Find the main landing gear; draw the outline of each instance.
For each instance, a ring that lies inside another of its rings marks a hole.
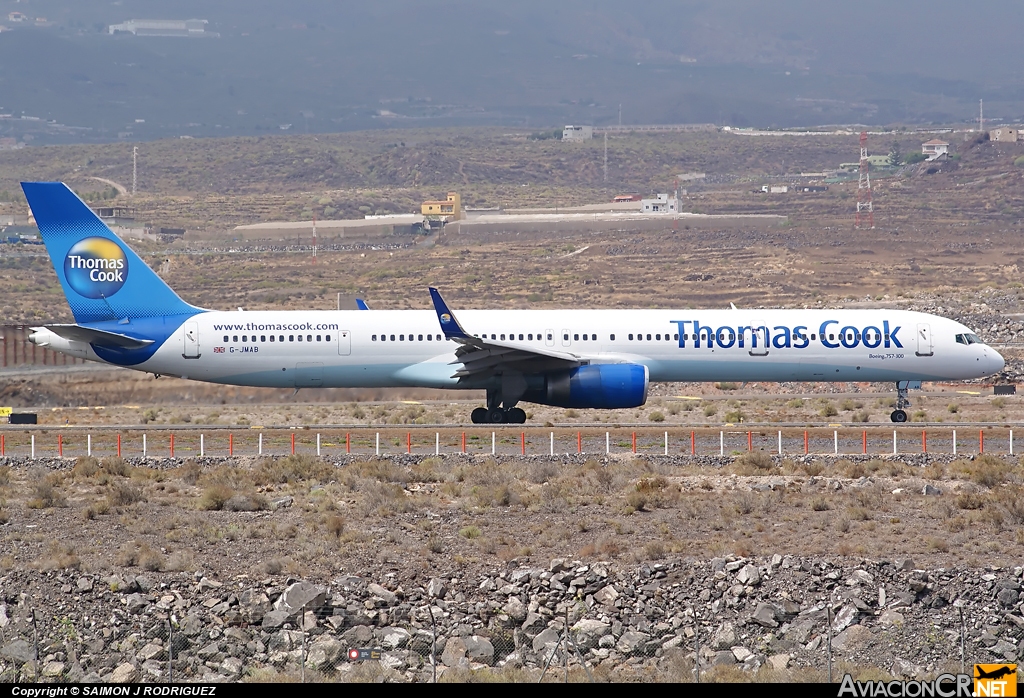
[[[896,408],[890,415],[891,421],[895,423],[904,423],[908,421],[908,416],[905,409],[912,405],[907,396],[909,388],[909,381],[896,381],[896,387],[897,391]]]
[[[526,412],[520,408],[512,406],[502,407],[502,394],[496,390],[487,390],[487,407],[475,408],[471,414],[471,419],[474,424],[524,424],[526,420]]]

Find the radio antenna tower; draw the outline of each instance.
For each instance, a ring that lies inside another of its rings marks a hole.
[[[134,200],[137,190],[137,155],[138,147],[134,145],[133,150],[133,160],[132,197]]]
[[[607,131],[605,131],[603,135],[604,145],[603,177],[604,183],[608,182],[608,162],[607,157],[608,153],[607,149],[608,145],[607,140]]]
[[[872,197],[867,150],[867,132],[860,132],[860,158],[858,192],[858,198],[856,212],[855,227],[860,229],[865,222],[868,228],[874,229]]]
[[[983,104],[983,99],[979,99],[979,132],[983,132],[984,130]]]

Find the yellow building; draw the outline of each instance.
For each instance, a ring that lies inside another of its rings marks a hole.
[[[421,204],[421,213],[423,216],[447,218],[449,220],[457,220],[461,219],[461,202],[460,195],[456,192],[448,192],[446,200],[426,201]]]

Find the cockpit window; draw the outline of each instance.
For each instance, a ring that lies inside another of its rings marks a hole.
[[[955,338],[957,343],[966,345],[975,344],[983,344],[982,340],[976,335],[972,333],[966,333],[962,334],[958,334]]]

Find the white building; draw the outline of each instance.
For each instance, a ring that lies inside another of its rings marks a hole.
[[[1000,127],[989,132],[990,138],[991,141],[1000,142],[1017,142],[1020,138],[1019,129],[1010,127]]]
[[[139,36],[205,37],[217,37],[219,34],[206,31],[207,20],[194,19],[184,20],[144,20],[132,19],[123,23],[110,25],[108,29],[109,34],[128,33]]]
[[[562,141],[579,141],[588,140],[593,138],[593,126],[566,125],[563,130]]]
[[[941,156],[948,154],[949,143],[936,139],[934,139],[922,144],[922,153],[926,156],[926,160],[929,161],[936,159]]]
[[[641,199],[641,211],[644,213],[673,213],[678,212],[678,200],[675,198],[669,198],[668,194],[663,193],[656,196],[658,197],[651,199]]]

